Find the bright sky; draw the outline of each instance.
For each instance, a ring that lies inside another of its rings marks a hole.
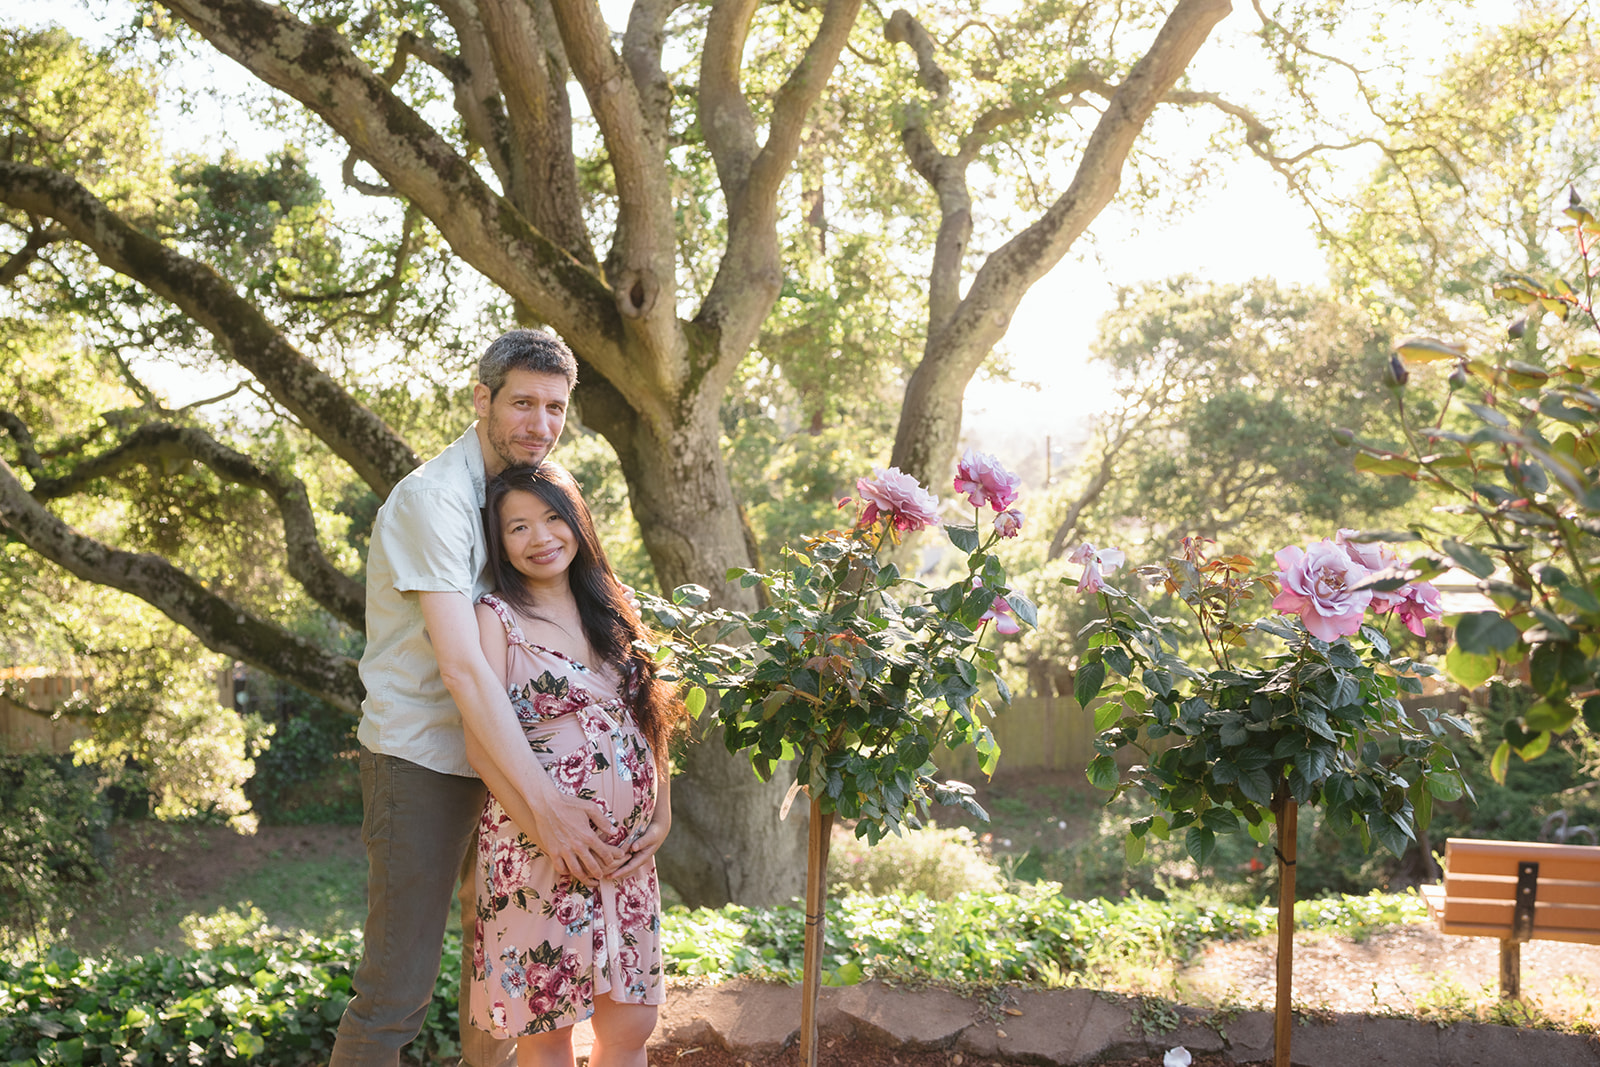
[[[1113,305],[1116,287],[1186,272],[1223,282],[1269,276],[1288,283],[1315,284],[1325,279],[1325,262],[1311,232],[1309,212],[1290,198],[1280,182],[1262,163],[1248,158],[1237,161],[1198,195],[1188,212],[1169,225],[1137,219],[1115,206],[1101,216],[1088,239],[1027,294],[1003,345],[1012,355],[1017,378],[1040,387],[976,380],[968,390],[965,423],[969,439],[1010,464],[1042,469],[1044,441],[1051,438],[1057,472],[1087,437],[1092,416],[1108,402],[1108,384],[1086,358],[1100,316]],[[1242,39],[1259,24],[1251,4],[1241,2],[1213,34],[1192,68],[1197,83],[1247,105],[1266,89],[1259,74],[1251,75],[1256,49]],[[199,109],[187,117],[171,112],[165,124],[174,144],[224,143],[247,155],[260,156],[279,147],[282,135],[259,133],[202,97],[190,96]],[[1437,25],[1400,25],[1401,15],[1385,13],[1384,27],[1392,40],[1462,43],[1470,38],[1471,24],[1495,23],[1511,15],[1515,0],[1485,0],[1454,33],[1439,33]],[[86,0],[7,0],[7,18],[30,25],[57,19],[91,40],[105,35],[89,15]],[[213,53],[167,75],[175,100],[183,83],[246,87],[249,78],[231,62]],[[211,393],[218,384],[189,378],[168,385],[174,403]],[[1163,150],[1185,134],[1179,122],[1161,130]],[[1356,181],[1372,161],[1352,159],[1346,173]],[[1187,154],[1173,146],[1170,155],[1180,160]],[[132,9],[113,5],[119,18]],[[1193,152],[1203,150],[1197,132]]]

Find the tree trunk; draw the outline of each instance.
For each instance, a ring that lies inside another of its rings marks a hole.
[[[591,382],[580,387],[583,420],[606,436],[616,451],[629,489],[630,503],[664,595],[688,582],[704,586],[717,602],[748,611],[758,606],[753,592],[725,582],[725,571],[732,564],[754,565],[722,455],[716,444],[720,431],[715,405],[709,402],[690,412],[686,422],[660,435],[649,421],[636,417],[607,382]],[[780,822],[778,812],[793,777],[792,767],[784,763],[770,782],[760,782],[745,755],[728,753],[720,729],[706,731],[680,752],[673,787],[673,827],[658,856],[661,875],[690,906],[720,906],[731,901],[752,905],[786,904],[802,892],[807,820],[798,814]]]

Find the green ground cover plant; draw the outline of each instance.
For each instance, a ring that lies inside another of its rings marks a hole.
[[[319,937],[259,926],[259,918],[231,915],[196,923],[196,934],[222,934],[232,940],[179,954],[95,958],[58,950],[39,962],[0,963],[0,1063],[194,1065],[299,1062],[325,1055],[349,993],[349,970],[360,951],[358,934]],[[963,894],[944,902],[921,895],[845,896],[831,902],[823,974],[831,984],[851,984],[871,977],[970,986],[1022,983],[1060,985],[1078,982],[1093,957],[1158,953],[1185,959],[1210,940],[1261,937],[1275,922],[1271,908],[1149,901],[1071,900],[1046,884],[1015,893]],[[669,909],[662,922],[668,974],[716,980],[742,975],[791,982],[800,978],[805,916],[799,907],[760,909],[732,905],[719,909]],[[1421,918],[1424,908],[1413,894],[1302,901],[1295,919],[1304,928],[1351,934]],[[457,978],[448,964],[442,970],[427,1021],[410,1053],[427,1064],[456,1056]],[[458,958],[459,934],[450,934],[445,947],[445,960]]]

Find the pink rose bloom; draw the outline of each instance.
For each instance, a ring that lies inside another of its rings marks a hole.
[[[1068,562],[1084,565],[1084,570],[1078,588],[1081,593],[1091,594],[1104,589],[1104,575],[1114,573],[1126,560],[1125,554],[1120,550],[1113,548],[1098,549],[1090,543],[1085,542],[1068,555]]]
[[[1371,590],[1353,588],[1372,573],[1357,561],[1341,546],[1325,538],[1304,550],[1292,546],[1278,551],[1274,556],[1279,568],[1276,574],[1283,588],[1271,605],[1276,610],[1299,616],[1309,632],[1322,640],[1330,642],[1359,631],[1364,614],[1374,599]]]
[[[1002,597],[996,596],[990,610],[986,612],[980,617],[979,622],[993,620],[998,633],[1007,635],[1019,633],[1020,629],[1019,622],[1015,619],[1011,605]]]
[[[620,927],[625,930],[633,930],[647,928],[652,911],[651,904],[644,887],[638,879],[629,879],[617,885],[616,908]]]
[[[575,795],[587,786],[590,775],[589,755],[586,749],[578,749],[565,755],[547,768],[552,779],[562,791]]]
[[[1441,619],[1443,612],[1440,592],[1427,581],[1409,583],[1398,591],[1403,598],[1395,608],[1402,622],[1413,635],[1423,636],[1425,632],[1425,621]]]
[[[1010,508],[999,513],[994,520],[994,529],[1004,538],[1011,538],[1017,536],[1023,524],[1024,518],[1022,510]]]
[[[1356,563],[1370,572],[1376,573],[1400,565],[1399,557],[1392,547],[1379,543],[1359,543],[1348,541],[1347,537],[1358,532],[1350,529],[1340,529],[1334,539]],[[1387,592],[1372,590],[1371,609],[1377,613],[1386,613],[1395,609],[1404,598],[1404,589]]]
[[[996,596],[990,608],[978,620],[979,624],[988,621],[994,621],[998,633],[1009,635],[1020,632],[1019,624],[1008,601],[1002,596]],[[974,589],[979,588],[982,583],[980,578],[974,577],[971,584]]]
[[[1020,485],[1020,478],[1003,467],[993,456],[969,448],[962,454],[953,486],[957,492],[966,494],[972,506],[982,508],[986,503],[999,513],[1009,509],[1016,499]]]
[[[913,478],[892,467],[887,469],[874,467],[872,478],[858,478],[857,490],[867,505],[859,521],[859,525],[871,525],[883,514],[890,517],[896,530],[917,530],[929,525],[939,525],[938,500]]]

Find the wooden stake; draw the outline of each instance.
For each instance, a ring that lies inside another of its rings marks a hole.
[[[1274,1051],[1274,1067],[1291,1067],[1290,1050],[1292,1031],[1292,972],[1295,889],[1295,865],[1297,850],[1297,802],[1281,787],[1272,804],[1276,823],[1279,878],[1278,925],[1278,943],[1276,967],[1277,985],[1275,1012]]]
[[[817,1067],[817,1005],[820,987],[820,959],[824,937],[826,890],[826,872],[834,813],[823,814],[818,800],[813,796],[810,807],[806,893],[806,919],[803,966],[800,1042],[801,1064],[805,1067]]]

